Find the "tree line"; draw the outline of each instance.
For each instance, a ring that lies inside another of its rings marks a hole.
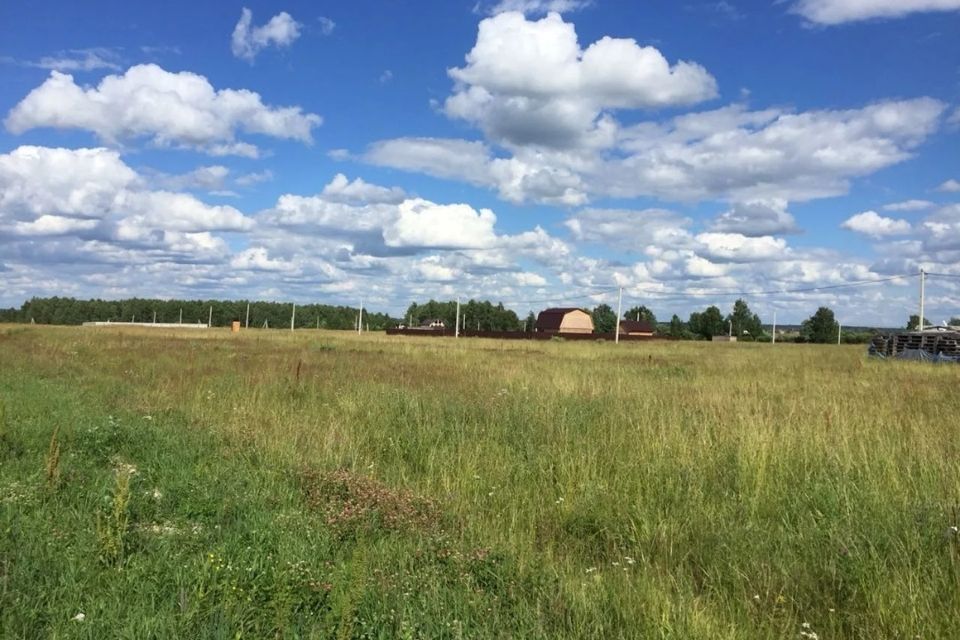
[[[472,299],[460,305],[460,320],[463,327],[470,330],[489,331],[533,331],[535,322],[532,310],[525,321],[521,321],[515,312],[505,308],[502,303],[494,304],[488,301],[478,301]],[[409,306],[402,322],[407,326],[416,327],[434,320],[441,320],[446,328],[454,328],[457,320],[457,301],[440,302],[432,299],[425,303],[414,302]]]
[[[291,303],[239,300],[167,300],[136,298],[117,300],[90,299],[84,300],[67,297],[34,298],[26,301],[19,309],[0,309],[0,322],[16,322],[65,325],[78,325],[88,321],[145,322],[174,323],[181,321],[185,324],[206,324],[210,317],[212,326],[227,326],[233,321],[246,322],[247,307],[248,303],[250,327],[290,328],[293,308]],[[317,304],[296,305],[295,328],[357,329],[358,308]],[[369,313],[364,309],[364,329],[382,330],[397,324],[397,320],[384,313]]]
[[[206,324],[212,307],[212,326],[227,326],[233,321],[246,322],[247,305],[250,304],[250,327],[289,328],[293,304],[265,301],[193,300],[132,298],[120,300],[78,299],[67,297],[33,297],[18,308],[0,309],[0,322],[34,322],[41,324],[78,325],[86,321],[147,322],[177,322]],[[715,304],[691,314],[685,322],[675,313],[668,322],[659,322],[653,311],[644,305],[633,306],[624,313],[623,319],[644,321],[653,326],[658,335],[687,340],[710,340],[715,336],[731,334],[744,341],[770,341],[771,337],[758,317],[743,299],[737,299],[726,316]],[[485,331],[535,331],[536,314],[531,310],[523,320],[502,304],[472,299],[461,304],[460,318],[464,328]],[[432,320],[440,320],[451,329],[456,321],[456,302],[430,300],[425,303],[412,302],[402,320],[383,313],[364,313],[364,329],[381,330],[401,324],[417,326]],[[318,304],[297,305],[295,324],[296,328],[356,329],[358,308]],[[821,306],[813,315],[802,323],[799,332],[791,339],[798,342],[825,343],[836,342],[840,328],[831,309]],[[614,333],[617,315],[608,304],[599,304],[591,312],[595,333]],[[869,342],[873,331],[844,331],[842,341],[848,343]],[[919,323],[918,315],[911,315],[905,328],[915,330]],[[960,327],[960,318],[954,317],[948,323]],[[924,318],[924,326],[931,326],[929,320]]]
[[[622,319],[645,321],[653,326],[658,335],[687,340],[710,340],[715,336],[731,335],[742,341],[769,341],[773,338],[764,328],[759,316],[751,310],[744,299],[737,299],[726,316],[717,306],[712,305],[703,310],[691,313],[686,322],[674,313],[669,322],[659,323],[654,313],[644,305],[635,306],[625,312]],[[833,311],[827,307],[820,307],[812,316],[803,322],[797,335],[792,338],[795,342],[824,343],[836,343],[840,328]],[[617,315],[608,304],[600,304],[592,310],[595,333],[611,333],[615,331]],[[866,343],[871,339],[873,331],[847,331],[841,336],[844,343]],[[912,320],[916,324],[915,316]]]

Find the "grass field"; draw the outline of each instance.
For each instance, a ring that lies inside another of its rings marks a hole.
[[[960,638],[960,367],[867,360],[863,347],[681,343],[538,343],[369,336],[317,331],[182,334],[144,330],[4,326],[0,334],[0,638],[815,638]]]

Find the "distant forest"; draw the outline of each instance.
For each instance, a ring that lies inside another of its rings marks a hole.
[[[250,327],[290,328],[292,304],[260,301],[190,300],[166,300],[133,298],[121,300],[82,300],[66,297],[34,298],[26,301],[19,309],[0,309],[0,322],[11,322],[65,325],[78,325],[86,321],[149,322],[154,321],[168,323],[179,322],[181,317],[184,324],[206,324],[212,307],[212,326],[227,326],[234,320],[245,322],[248,301],[250,306]],[[298,305],[296,309],[295,327],[299,328],[356,329],[358,308],[317,304]],[[364,309],[364,329],[382,330],[395,325],[400,322],[383,313],[369,313]]]
[[[514,311],[505,308],[502,303],[494,304],[488,301],[477,301],[472,299],[460,304],[460,319],[463,327],[467,329],[486,331],[512,331],[523,330],[534,331],[535,317],[532,310],[525,321],[521,321]],[[446,327],[455,327],[457,312],[457,303],[453,301],[439,301],[431,300],[426,303],[411,303],[402,322],[411,326],[417,326],[433,320],[442,320]]]

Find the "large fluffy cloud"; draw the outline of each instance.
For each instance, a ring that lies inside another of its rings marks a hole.
[[[793,6],[793,10],[812,22],[825,25],[831,25],[877,18],[896,18],[919,12],[948,11],[960,10],[960,0],[798,0]]]
[[[713,231],[728,233],[736,233],[751,237],[798,233],[799,231],[794,218],[787,210],[787,202],[779,198],[769,200],[757,200],[734,203],[731,208],[717,216],[710,225]]]
[[[620,209],[603,209],[593,208],[579,211],[564,222],[574,238],[579,241],[616,247],[622,250],[641,253],[646,251],[652,247],[678,249],[689,247],[693,238],[687,229],[693,224],[691,220],[670,211],[659,209],[650,209],[635,211]]]
[[[0,156],[0,241],[14,242],[50,236],[72,237],[75,250],[85,254],[77,259],[100,259],[104,256],[135,247],[160,253],[203,254],[226,252],[226,246],[220,238],[210,235],[210,231],[244,231],[252,228],[253,222],[233,207],[209,205],[186,193],[148,190],[140,176],[122,161],[117,152],[103,148],[71,150],[67,149],[24,146]]]
[[[844,221],[841,226],[852,231],[876,238],[908,234],[911,230],[911,224],[905,220],[881,216],[874,211],[868,210],[857,214]]]
[[[114,144],[123,140],[145,138],[160,146],[182,146],[196,148],[215,155],[235,154],[256,155],[256,147],[249,143],[236,140],[238,133],[260,134],[277,138],[312,142],[312,128],[322,123],[318,115],[303,112],[300,107],[273,107],[265,105],[258,94],[249,90],[215,89],[205,77],[189,72],[172,73],[152,64],[133,66],[122,75],[108,75],[95,87],[80,87],[71,75],[54,71],[44,83],[32,91],[11,110],[5,121],[7,130],[17,133],[40,127],[90,130],[106,143]]]
[[[878,102],[859,109],[792,112],[774,109],[751,111],[737,106],[679,116],[661,124],[645,123],[620,131],[615,153],[598,154],[593,150],[550,150],[512,146],[510,157],[499,157],[483,142],[450,139],[404,138],[375,142],[364,158],[374,163],[492,187],[511,202],[534,201],[556,204],[582,204],[589,195],[624,197],[652,196],[675,201],[723,198],[743,203],[767,202],[763,223],[773,232],[791,230],[793,221],[777,202],[796,201],[844,194],[852,180],[909,159],[916,148],[938,128],[946,105],[930,98]],[[717,222],[743,231],[745,208]],[[760,213],[755,206],[749,216]]]
[[[530,21],[521,12],[505,12],[480,22],[476,44],[467,55],[465,67],[449,69],[449,74],[457,83],[454,94],[445,101],[444,110],[449,116],[466,120],[481,127],[492,140],[504,143],[562,148],[586,145],[609,146],[616,127],[605,111],[626,108],[652,108],[691,104],[715,97],[717,90],[714,78],[701,65],[683,61],[671,65],[655,47],[639,46],[635,40],[605,37],[583,49],[579,45],[573,23],[566,23],[558,13],[551,13],[538,21]]]
[[[496,235],[493,228],[497,217],[488,209],[476,211],[467,204],[438,205],[421,199],[405,200],[399,205],[397,218],[383,230],[383,236],[387,246],[398,247],[455,248],[460,249],[479,249],[490,248],[496,241]]]
[[[246,6],[242,11],[241,16],[233,31],[231,41],[231,51],[235,56],[251,62],[261,50],[269,46],[285,47],[291,45],[300,35],[301,25],[297,22],[287,12],[282,12],[274,16],[265,24],[261,26],[252,26],[252,13]]]

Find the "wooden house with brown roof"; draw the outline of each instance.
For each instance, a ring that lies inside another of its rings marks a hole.
[[[626,320],[620,320],[619,327],[620,336],[639,336],[652,337],[655,331],[655,327],[647,321]]]
[[[537,318],[536,327],[536,332],[564,334],[569,333],[585,334],[593,332],[594,328],[591,314],[581,308],[549,308],[540,312]]]

